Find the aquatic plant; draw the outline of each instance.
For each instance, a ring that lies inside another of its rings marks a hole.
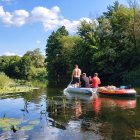
[[[15,132],[16,129],[18,129],[17,124],[18,126],[21,122],[22,121],[12,118],[0,118],[0,128],[4,131],[13,130]]]

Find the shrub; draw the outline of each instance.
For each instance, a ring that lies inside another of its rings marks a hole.
[[[140,68],[137,69],[132,71],[128,73],[124,76],[124,79],[123,79],[126,84],[129,84],[135,87],[139,87],[140,85]]]
[[[8,86],[13,82],[5,73],[1,72],[0,73],[0,87],[3,88],[3,87]]]

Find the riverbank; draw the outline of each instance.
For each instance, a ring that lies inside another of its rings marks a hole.
[[[15,87],[6,87],[0,88],[0,94],[14,93],[28,92],[35,90],[33,89],[38,89],[34,87],[24,86],[17,86]]]

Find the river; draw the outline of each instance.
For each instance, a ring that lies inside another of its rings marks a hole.
[[[16,93],[12,94],[0,95],[0,140],[63,140],[125,140],[135,140],[140,139],[140,88],[136,88],[138,95],[136,98],[131,99],[111,98],[100,97],[93,100],[90,96],[84,95],[69,94],[63,95],[63,89],[49,88],[38,90],[37,89],[32,92],[26,93]]]

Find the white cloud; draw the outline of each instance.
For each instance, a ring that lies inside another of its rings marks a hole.
[[[38,21],[44,22],[43,23],[52,20],[50,21],[57,20],[59,19],[59,10],[60,12],[59,7],[53,7],[52,10],[46,9],[48,8],[40,7],[36,7],[31,11],[33,20]]]
[[[16,26],[21,26],[25,24],[27,20],[28,16],[29,18],[29,13],[27,11],[23,10],[16,10],[12,13],[8,12],[5,12],[2,6],[0,6],[0,20],[4,25],[9,26],[13,25]]]
[[[75,32],[77,29],[77,27],[80,23],[80,21],[72,21],[65,19],[64,19],[60,21],[59,24],[61,26],[65,25],[66,29],[71,32]]]
[[[68,31],[71,32],[75,32],[77,28],[77,27],[80,23],[81,20],[91,21],[91,19],[87,18],[81,18],[80,20],[76,20],[72,21],[64,18],[61,14],[60,8],[57,6],[55,6],[50,9],[49,9],[45,7],[34,7],[32,11],[29,12],[25,10],[16,10],[10,13],[5,11],[4,10],[2,6],[0,6],[0,22],[7,26],[21,26],[30,22],[31,23],[39,22],[42,23],[43,26],[45,31],[52,30],[54,30],[61,26],[65,26]]]
[[[18,54],[17,54],[13,52],[6,52],[3,54],[1,55],[10,56],[14,56],[18,55],[19,56],[23,56]]]
[[[12,20],[12,16],[9,12],[5,12],[2,6],[0,6],[0,21],[6,25],[12,24],[11,18]]]
[[[27,21],[28,16],[29,18],[29,13],[27,11],[23,10],[18,10],[14,11],[12,20],[14,25],[20,26],[24,25]]]
[[[11,56],[15,56],[16,54],[12,52],[6,52],[2,55]]]
[[[48,9],[44,7],[35,7],[31,12],[31,18],[32,22],[41,22],[43,24],[44,28],[47,32],[47,30],[52,30],[56,28],[57,27],[58,27],[59,22],[61,19],[60,20],[61,16],[60,14],[59,16],[60,11],[59,7],[55,6],[51,9]]]
[[[86,17],[82,17],[80,20],[80,21],[84,20],[88,22],[92,22],[92,19]]]

